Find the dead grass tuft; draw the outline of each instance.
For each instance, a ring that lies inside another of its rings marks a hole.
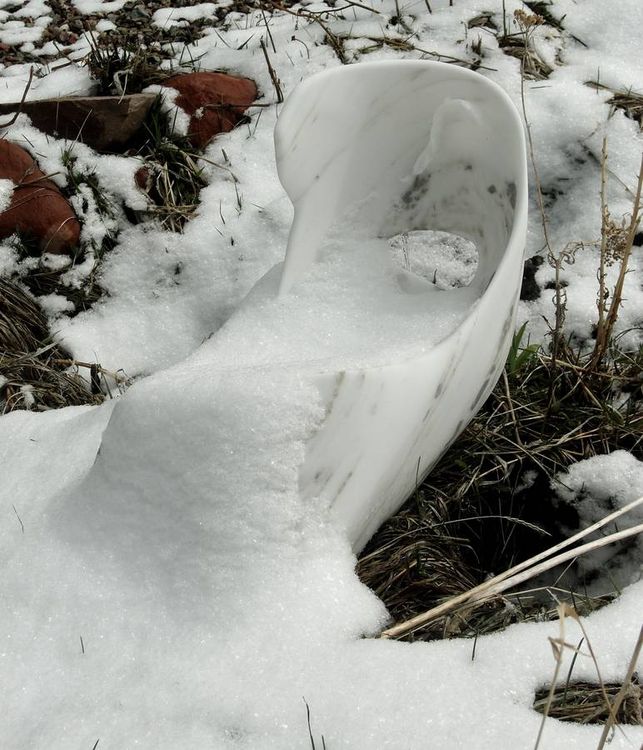
[[[100,93],[104,95],[123,95],[127,93],[137,93],[147,86],[159,82],[166,76],[161,73],[163,57],[157,49],[143,44],[126,43],[124,47],[110,34],[101,34],[97,36],[90,34],[91,49],[84,61],[90,73],[99,85]]]
[[[589,81],[584,84],[599,91],[608,91],[612,93],[609,103],[613,110],[621,110],[630,119],[635,121],[639,124],[639,128],[643,130],[643,94],[632,90],[616,90],[597,81]]]
[[[527,13],[522,10],[516,10],[514,16],[515,20],[518,26],[518,31],[510,33],[505,27],[504,33],[497,36],[498,45],[505,54],[518,59],[521,63],[521,73],[524,78],[537,81],[547,79],[554,70],[539,54],[533,40],[533,33],[535,29],[545,23],[545,18],[535,13]]]
[[[428,602],[433,603],[441,598],[457,595],[473,587],[477,582],[466,562],[465,547],[467,543],[465,539],[454,535],[450,523],[450,508],[446,502],[426,503],[420,497],[425,491],[419,489],[414,505],[406,508],[387,522],[361,556],[357,566],[358,575],[386,604],[396,621],[408,619],[423,610]]]
[[[96,365],[90,366],[91,386],[80,376],[77,365],[61,347],[52,342],[46,318],[34,300],[16,284],[0,279],[0,414],[20,409],[26,409],[40,411],[72,405],[100,404],[105,397],[101,389],[101,368]]]
[[[589,356],[567,348],[556,365],[555,388],[551,385],[552,367],[551,355],[515,343],[505,374],[481,410],[402,510],[381,528],[361,556],[356,569],[361,579],[381,597],[397,623],[432,608],[445,598],[467,590],[497,571],[503,571],[563,539],[559,526],[566,521],[573,527],[575,518],[565,518],[563,509],[552,507],[550,479],[579,460],[618,449],[637,450],[643,440],[643,353],[612,352],[613,357],[598,370],[589,373],[584,367]],[[558,600],[567,600],[583,615],[613,599],[560,590],[555,577],[524,593],[507,594],[445,616],[411,635],[415,640],[486,633],[517,621],[555,619]]]
[[[34,300],[16,285],[0,279],[0,351],[35,351],[48,336],[48,328],[46,318]]]
[[[145,127],[145,139],[137,153],[149,171],[150,179],[150,187],[148,194],[153,204],[148,211],[150,215],[156,216],[163,228],[172,231],[181,231],[198,207],[201,189],[207,184],[202,174],[204,158],[198,149],[191,145],[188,138],[177,134],[168,116],[163,110],[159,99],[151,109]]]
[[[605,724],[610,715],[605,698],[606,693],[612,706],[620,691],[624,690],[624,697],[616,713],[617,724],[636,725],[643,725],[643,693],[637,674],[625,684],[609,683],[602,685],[589,682],[579,681],[562,685],[556,687],[549,705],[547,715],[560,720],[584,724]],[[539,713],[544,713],[551,687],[547,684],[537,691],[533,706]]]

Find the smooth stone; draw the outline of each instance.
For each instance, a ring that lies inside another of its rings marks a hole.
[[[251,79],[237,77],[222,73],[204,71],[173,76],[164,81],[162,85],[173,88],[179,92],[175,103],[191,117],[188,134],[191,143],[197,148],[203,149],[217,134],[230,131],[238,124],[247,109],[257,97],[257,86]]]
[[[9,206],[4,212],[0,213],[0,238],[5,238],[18,231],[36,239],[41,252],[57,254],[71,253],[78,245],[80,236],[80,225],[70,205],[58,188],[38,167],[35,161],[24,149],[5,139],[0,139],[0,178],[11,180],[15,185]]]
[[[121,96],[66,97],[29,101],[22,103],[0,104],[0,113],[12,113],[19,109],[27,114],[38,129],[56,137],[80,141],[99,151],[114,150],[126,143],[139,131],[156,97],[154,94],[133,94]]]

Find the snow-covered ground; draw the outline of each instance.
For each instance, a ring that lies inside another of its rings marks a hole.
[[[251,121],[209,145],[203,167],[208,181],[197,213],[182,234],[167,233],[151,222],[131,225],[119,205],[144,210],[146,200],[133,184],[136,159],[98,155],[80,143],[73,146],[79,165],[94,170],[119,222],[118,245],[105,257],[100,284],[108,293],[89,311],[69,318],[65,300],[47,300],[56,334],[79,360],[94,361],[138,379],[123,397],[93,408],[75,407],[47,413],[15,412],[0,418],[0,563],[0,678],[4,701],[0,746],[9,750],[241,748],[310,748],[305,700],[317,746],[366,750],[385,748],[533,748],[541,717],[531,708],[535,690],[551,680],[554,664],[549,638],[560,636],[558,623],[523,624],[478,640],[473,660],[471,640],[408,644],[368,639],[388,622],[383,605],[356,579],[351,548],[322,507],[298,495],[298,467],[322,413],[317,392],[294,368],[235,368],[225,324],[258,279],[282,259],[293,211],[276,176],[272,135],[279,108],[259,40],[264,40],[286,96],[303,78],[340,63],[315,16],[229,12],[223,28],[208,29],[183,53],[207,69],[222,69],[256,79],[265,107],[250,110]],[[554,70],[547,80],[526,82],[526,105],[541,182],[551,196],[550,233],[554,249],[582,240],[574,265],[566,267],[568,326],[581,340],[589,336],[595,315],[601,143],[608,136],[611,213],[616,218],[630,211],[643,142],[638,123],[609,106],[610,91],[585,86],[594,80],[620,91],[643,89],[639,33],[643,20],[641,0],[557,0],[550,8],[566,30],[543,26],[534,31],[538,53]],[[523,5],[512,0],[433,0],[429,3],[367,0],[320,18],[343,43],[347,61],[410,58],[475,60],[482,48],[481,73],[501,85],[520,108],[520,62],[499,49],[494,33],[466,22],[490,10],[498,27]],[[642,583],[632,583],[615,603],[589,617],[585,624],[604,680],[622,679],[640,630]],[[573,467],[565,481],[589,523],[611,491],[621,503],[643,493],[640,461],[620,454]],[[46,1],[0,0],[0,43],[24,42],[35,55],[50,12]],[[53,180],[63,181],[62,142],[39,133],[23,114],[3,135],[28,148]],[[91,91],[87,69],[73,64],[35,80],[30,97]],[[548,720],[541,748],[594,748],[601,729]],[[620,330],[634,329],[643,322],[642,255],[638,249],[626,284]],[[537,301],[521,304],[518,322],[528,321],[532,339],[541,339],[552,316],[551,293],[545,291]],[[0,101],[19,100],[29,74],[29,65],[0,66]],[[212,2],[157,14],[155,24],[212,16]],[[526,258],[542,252],[544,238],[533,202]],[[617,730],[610,748],[637,748],[643,740],[643,728]],[[256,358],[255,330],[234,340],[241,361]],[[14,248],[0,243],[0,275],[20,271]],[[575,660],[574,678],[597,681],[592,659],[584,652]],[[125,3],[73,0],[79,12],[118,11]],[[83,217],[86,242],[103,231],[89,200]],[[80,61],[90,43],[82,35],[66,55]],[[565,641],[580,641],[578,625],[566,619]],[[546,262],[536,274],[541,288],[554,276]],[[304,3],[311,15],[328,9],[323,3]],[[630,344],[640,343],[640,329],[627,334]],[[572,655],[567,652],[560,674],[566,676]]]

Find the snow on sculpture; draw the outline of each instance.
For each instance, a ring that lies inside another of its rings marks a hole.
[[[352,294],[357,295],[374,280],[373,266],[379,266],[380,282],[394,275],[385,240],[399,233],[428,228],[460,235],[474,241],[480,255],[476,276],[467,288],[436,292],[432,284],[400,270],[395,283],[368,290],[378,298],[371,308],[370,331],[355,344],[354,356],[320,365],[317,381],[328,409],[325,422],[311,442],[300,476],[304,496],[321,496],[330,505],[358,551],[387,517],[394,512],[481,406],[500,374],[514,329],[514,315],[519,293],[527,218],[527,174],[522,122],[507,95],[496,85],[479,75],[446,63],[388,61],[331,70],[305,80],[288,100],[278,120],[275,136],[279,177],[296,208],[280,285],[281,294],[307,294],[311,266],[317,257],[351,253],[357,261]],[[318,313],[316,341],[325,336],[342,340],[346,332],[330,329]],[[343,317],[344,326],[354,325],[359,315]],[[396,313],[404,310],[408,318],[406,326]],[[349,272],[341,265],[327,272]]]

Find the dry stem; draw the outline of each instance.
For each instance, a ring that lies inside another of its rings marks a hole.
[[[622,299],[623,288],[635,237],[640,222],[641,196],[643,185],[643,155],[642,155],[631,217],[622,246],[618,248],[619,258],[619,274],[611,298],[607,314],[603,317],[604,296],[606,292],[604,267],[607,256],[607,244],[609,239],[610,225],[609,215],[605,203],[604,172],[605,168],[604,163],[606,156],[606,146],[604,141],[603,153],[601,199],[603,218],[603,224],[601,246],[601,263],[599,273],[599,318],[595,346],[588,368],[595,369],[604,357],[612,337]]]
[[[385,630],[379,636],[383,638],[398,638],[409,633],[466,603],[478,603],[488,599],[553,567],[590,551],[643,532],[643,524],[615,533],[560,554],[556,554],[643,503],[643,496],[560,543],[554,546],[465,592],[404,622],[395,625]]]
[[[643,646],[643,627],[642,627],[630,661],[626,675],[621,688],[615,699],[613,704],[611,704],[609,716],[606,722],[598,745],[597,750],[602,750],[607,740],[610,729],[615,723],[618,710],[622,702],[626,695],[638,662],[639,655]]]

